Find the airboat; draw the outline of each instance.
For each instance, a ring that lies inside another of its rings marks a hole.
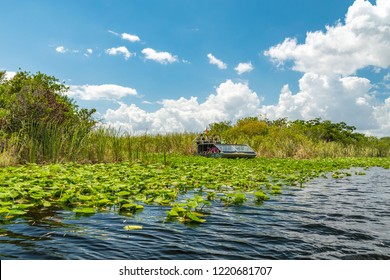
[[[200,134],[195,140],[197,147],[197,154],[201,156],[217,158],[252,158],[256,157],[256,153],[249,145],[245,144],[230,144],[226,143],[218,137],[214,136],[209,137],[207,134]]]

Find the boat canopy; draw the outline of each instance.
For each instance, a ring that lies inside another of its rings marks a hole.
[[[237,152],[242,153],[255,153],[253,149],[249,146],[244,144],[215,144],[216,147],[222,152],[233,153]]]

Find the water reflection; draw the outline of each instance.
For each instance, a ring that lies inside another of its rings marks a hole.
[[[165,223],[165,208],[156,206],[146,207],[144,211],[130,218],[109,212],[81,218],[68,211],[54,209],[34,211],[25,220],[19,219],[0,227],[0,258],[5,259],[390,259],[390,171],[379,168],[373,168],[365,172],[366,176],[353,176],[340,179],[315,179],[305,188],[292,188],[264,203],[260,206],[254,204],[249,206],[229,207],[215,204],[205,224],[194,226],[186,226],[175,222]],[[122,228],[128,224],[136,224],[144,227],[139,231],[127,231]]]

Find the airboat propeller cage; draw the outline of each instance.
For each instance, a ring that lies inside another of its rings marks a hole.
[[[213,137],[210,139],[200,136],[196,141],[197,145],[197,149],[198,155],[209,157],[220,158],[252,158],[256,157],[256,153],[249,145],[245,144],[222,144],[218,137]]]

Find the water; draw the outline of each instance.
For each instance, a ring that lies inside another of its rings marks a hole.
[[[188,226],[177,223],[164,223],[166,208],[155,206],[147,206],[143,212],[132,217],[121,216],[111,212],[81,218],[68,211],[61,210],[37,213],[28,220],[19,219],[8,225],[0,225],[0,259],[196,259],[390,259],[390,171],[379,168],[373,168],[366,171],[366,175],[346,177],[342,179],[317,179],[307,184],[306,188],[292,188],[283,191],[283,195],[274,197],[260,206],[252,205],[226,208],[222,205],[213,206],[205,224]],[[142,230],[134,231],[127,231],[122,228],[128,224],[144,226]]]

